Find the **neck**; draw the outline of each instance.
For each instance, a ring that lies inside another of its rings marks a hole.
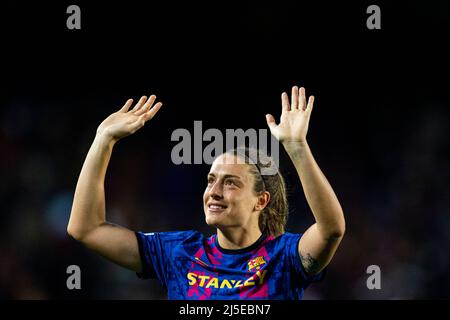
[[[253,244],[259,239],[262,234],[259,227],[251,229],[244,229],[241,227],[237,228],[227,228],[217,229],[218,242],[221,248],[226,249],[233,250],[245,248]]]

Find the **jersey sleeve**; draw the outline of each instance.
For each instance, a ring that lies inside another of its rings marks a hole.
[[[167,287],[167,280],[168,262],[172,259],[171,255],[175,251],[174,248],[182,243],[193,231],[174,231],[172,232],[151,232],[153,233],[136,232],[136,234],[142,266],[142,273],[137,273],[138,277],[144,279],[155,278],[159,280],[163,285]]]
[[[301,282],[303,287],[305,287],[314,282],[318,282],[322,281],[326,273],[326,268],[322,270],[322,271],[315,275],[308,275],[301,262],[300,258],[299,249],[298,251],[299,242],[303,234],[291,234],[286,240],[286,244],[288,255],[289,261],[295,272]]]

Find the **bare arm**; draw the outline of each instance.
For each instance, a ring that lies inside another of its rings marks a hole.
[[[143,96],[133,109],[129,110],[132,103],[131,99],[118,111],[110,115],[97,129],[97,133],[84,162],[76,187],[72,208],[67,230],[72,237],[108,259],[122,266],[138,272],[142,270],[137,241],[134,231],[106,222],[105,196],[104,183],[107,167],[109,163],[113,147],[118,140],[131,134],[138,130],[157,113],[162,104],[158,103],[152,107],[156,97],[152,95],[148,100]]]
[[[335,253],[344,234],[345,228],[345,222],[343,212],[336,196],[331,186],[317,164],[307,143],[298,143],[292,142],[284,144],[286,150],[293,162],[300,178],[307,201],[316,221],[304,234],[301,239],[299,244],[300,256],[303,265],[308,273],[315,274],[319,272],[328,265]]]
[[[291,105],[286,93],[282,94],[282,113],[280,124],[276,126],[274,118],[267,114],[267,120],[272,132],[282,144],[293,162],[299,176],[308,203],[316,221],[304,234],[299,243],[299,250],[301,261],[308,274],[316,274],[322,270],[328,265],[335,253],[345,233],[345,220],[341,206],[331,186],[317,164],[307,143],[306,136],[310,117],[314,101],[312,96],[306,104],[305,88],[292,87]]]

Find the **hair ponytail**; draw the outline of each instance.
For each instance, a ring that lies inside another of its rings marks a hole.
[[[265,191],[269,192],[270,196],[269,204],[261,211],[259,218],[259,225],[261,232],[276,237],[284,233],[288,216],[288,205],[286,188],[284,179],[278,169],[274,175],[261,175],[261,168],[265,167],[274,160],[260,151],[253,148],[241,147],[226,152],[244,158],[245,162],[251,166],[250,171],[254,178],[254,192],[258,194]]]

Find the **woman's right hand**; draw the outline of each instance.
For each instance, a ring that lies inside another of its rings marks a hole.
[[[108,117],[101,123],[97,129],[97,135],[105,135],[106,137],[111,139],[115,142],[134,133],[138,130],[143,127],[146,122],[154,117],[162,105],[161,101],[152,106],[156,99],[156,95],[151,95],[147,100],[147,96],[142,96],[136,105],[130,111],[129,109],[133,103],[133,99],[129,99],[122,108]]]

